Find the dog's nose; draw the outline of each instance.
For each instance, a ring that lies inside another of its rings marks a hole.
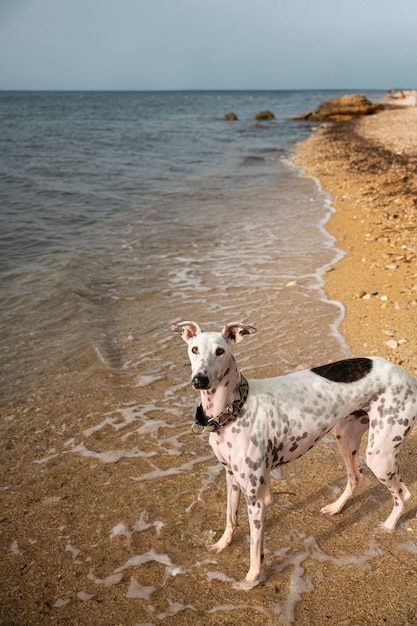
[[[196,389],[208,389],[210,384],[209,377],[203,374],[198,374],[193,377],[193,378],[191,382],[192,386]]]

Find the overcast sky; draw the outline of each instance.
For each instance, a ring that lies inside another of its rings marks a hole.
[[[138,89],[304,89],[341,88],[376,89],[417,87],[417,0],[0,0],[0,89]]]

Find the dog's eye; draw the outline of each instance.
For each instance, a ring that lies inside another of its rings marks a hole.
[[[215,354],[217,355],[215,356],[219,356],[223,354],[224,354],[225,350],[224,349],[219,347],[218,349],[217,347]]]
[[[192,351],[193,354],[198,354],[199,351],[197,346],[194,346],[191,351]]]

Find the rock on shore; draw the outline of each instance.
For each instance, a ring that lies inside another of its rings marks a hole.
[[[302,114],[291,119],[299,120],[316,121],[332,120],[337,121],[349,120],[354,117],[372,114],[383,109],[383,104],[373,103],[362,94],[348,94],[339,98],[335,98],[321,103],[314,111]]]

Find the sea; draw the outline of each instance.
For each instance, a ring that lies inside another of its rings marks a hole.
[[[174,553],[167,529],[175,528],[176,514],[182,516],[181,538],[205,522],[192,516],[200,511],[222,470],[205,441],[195,439],[190,430],[198,398],[189,383],[190,372],[185,345],[170,325],[192,319],[204,330],[221,330],[227,322],[236,321],[256,326],[258,332],[237,346],[239,365],[247,377],[282,375],[296,368],[317,365],[351,354],[338,328],[344,313],[341,303],[328,300],[325,289],[324,275],[344,255],[325,226],[333,210],[331,198],[304,169],[294,164],[298,143],[308,138],[317,124],[290,119],[317,107],[320,102],[345,94],[341,91],[163,91],[159,92],[0,92],[0,328],[1,424],[13,469],[0,488],[16,508],[16,536],[10,538],[13,555],[27,545],[27,562],[42,564],[42,574],[30,584],[40,585],[54,559],[43,561],[42,545],[60,543],[64,534],[80,571],[79,582],[50,587],[52,607],[77,611],[77,599],[118,584],[119,593],[141,600],[144,618],[137,623],[159,623],[165,615],[181,617],[184,606],[197,602],[190,587],[188,600],[157,604],[152,593],[158,586],[139,582],[150,561],[169,567],[160,585],[169,595],[183,555]],[[59,502],[78,502],[86,521],[92,504],[91,527],[100,519],[102,537],[138,537],[133,591],[121,575],[134,561],[113,547],[114,564],[105,568],[87,542],[88,536],[69,515],[59,522],[59,507],[39,519],[26,539],[19,525],[20,488],[43,494],[54,466],[74,479],[55,479],[43,502],[56,498],[55,485],[72,485],[72,496]],[[271,614],[291,616],[300,592],[298,586]],[[81,477],[80,461],[90,468],[83,470],[99,487],[93,500]],[[198,569],[209,581],[221,577],[222,564],[214,575],[212,561]],[[160,552],[139,542],[154,531]],[[134,509],[120,489],[142,494]],[[258,122],[253,118],[261,110],[270,110],[276,118]],[[229,612],[208,599],[204,610]],[[109,496],[112,475],[112,518],[103,499]],[[181,492],[176,509],[163,505]],[[365,94],[374,102],[384,94],[370,91]],[[237,115],[235,122],[222,119],[229,111]],[[115,467],[109,474],[99,473],[99,467]]]
[[[322,101],[343,94],[335,91],[185,92],[0,92],[0,210],[1,362],[3,401],[23,402],[33,387],[49,389],[61,368],[90,376],[95,367],[128,368],[124,347],[132,343],[139,375],[145,378],[164,365],[149,362],[150,346],[168,340],[169,324],[190,317],[214,330],[234,319],[261,326],[262,335],[277,341],[280,362],[320,361],[325,343],[342,344],[337,329],[341,316],[340,305],[328,302],[323,287],[323,269],[341,256],[324,227],[331,211],[331,199],[291,161],[298,143],[312,133],[312,124],[289,119],[314,108]],[[276,119],[255,128],[254,115],[261,110],[272,110]],[[223,121],[223,116],[233,110],[239,120]]]

